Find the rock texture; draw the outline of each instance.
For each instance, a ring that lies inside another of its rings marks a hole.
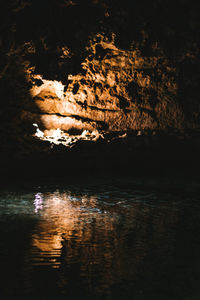
[[[141,149],[145,144],[162,144],[160,136],[164,135],[166,141],[172,136],[186,140],[198,136],[200,124],[200,103],[198,85],[200,78],[200,40],[199,36],[200,22],[198,5],[196,1],[178,0],[173,3],[156,0],[148,1],[88,0],[84,1],[45,0],[41,1],[21,0],[10,0],[0,6],[1,17],[0,26],[1,33],[0,82],[1,99],[0,110],[2,125],[0,129],[2,157],[13,157],[13,153],[22,160],[24,156],[31,157],[39,153],[48,153],[51,157],[52,143],[37,140],[33,136],[35,132],[34,123],[38,126],[44,136],[49,136],[57,129],[69,136],[85,136],[97,132],[100,139],[104,139],[104,146],[109,148],[107,142],[119,140],[118,148],[123,139],[126,146],[123,151],[125,156],[134,135],[134,145],[139,144]],[[56,152],[64,151],[66,156],[67,150],[60,150],[58,145]]]
[[[68,75],[68,85],[67,87],[56,81],[44,81],[40,78],[41,83],[40,87],[32,87],[33,100],[35,105],[43,115],[40,117],[46,129],[59,128],[63,130],[69,130],[69,125],[74,126],[90,129],[110,130],[112,131],[153,129],[180,128],[189,125],[185,119],[182,109],[175,101],[177,94],[177,85],[174,79],[175,71],[165,56],[160,56],[142,57],[139,50],[127,51],[119,49],[114,45],[114,41],[111,43],[103,41],[103,36],[99,36],[100,41],[93,40],[88,50],[88,55],[82,63],[82,73],[75,75]],[[157,76],[161,71],[161,67],[166,69],[158,83],[151,74],[155,73]]]
[[[24,119],[28,116],[40,123],[42,122],[46,129],[54,129],[59,128],[66,131],[74,128],[77,129],[122,131],[125,130],[145,130],[143,129],[156,130],[174,128],[178,129],[199,127],[199,122],[192,111],[184,111],[184,108],[179,101],[179,89],[177,77],[177,69],[160,49],[154,49],[152,55],[148,57],[143,56],[139,50],[123,50],[116,47],[113,40],[112,42],[104,41],[104,36],[100,35],[90,42],[85,60],[81,64],[82,69],[80,73],[75,75],[70,74],[66,74],[68,82],[66,86],[62,82],[45,80],[42,75],[29,74],[29,78],[32,85],[31,91],[33,104],[39,111],[39,117],[32,113],[33,109],[28,106],[29,114],[23,113]],[[39,79],[39,86],[35,85],[34,78]],[[189,117],[186,115],[188,112],[192,115]],[[159,55],[155,54],[159,51]]]

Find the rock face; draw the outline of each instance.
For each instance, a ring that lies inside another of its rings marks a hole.
[[[137,135],[146,134],[154,135],[158,132],[167,135],[173,131],[179,136],[198,132],[200,125],[200,103],[198,85],[200,78],[200,64],[199,57],[200,41],[199,36],[200,22],[198,6],[195,1],[178,0],[172,5],[171,1],[164,2],[159,0],[147,1],[111,1],[107,0],[99,1],[90,0],[73,2],[61,0],[41,1],[10,0],[1,5],[1,18],[0,30],[2,30],[0,68],[1,112],[2,125],[0,132],[2,143],[2,153],[7,152],[13,154],[13,146],[23,158],[24,153],[29,156],[32,148],[37,152],[43,151],[43,143],[37,144],[37,151],[33,136],[35,132],[34,123],[40,129],[38,137],[47,137],[59,131],[68,136],[86,136],[85,129],[90,134],[96,133],[103,138],[111,134],[123,135],[132,132]]]
[[[28,105],[28,112],[23,112],[23,116],[26,120],[27,117],[36,122],[42,123],[45,128],[49,130],[58,128],[67,131],[76,129],[120,131],[131,130],[164,130],[170,128],[182,129],[187,128],[199,127],[198,123],[195,124],[195,120],[186,117],[182,106],[178,101],[178,83],[175,78],[177,70],[164,54],[157,56],[153,53],[151,57],[143,57],[138,49],[134,50],[123,50],[116,47],[114,41],[110,42],[105,42],[103,36],[97,36],[91,43],[87,50],[88,54],[83,62],[81,63],[82,69],[80,73],[75,75],[68,74],[68,84],[65,86],[62,82],[47,80],[43,79],[42,75],[29,74],[29,79],[32,85],[31,91],[32,99],[34,106],[38,108],[39,116],[37,116],[37,109],[34,114]],[[35,79],[39,80],[39,86],[35,85]]]

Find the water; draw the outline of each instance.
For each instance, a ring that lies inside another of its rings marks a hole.
[[[81,183],[60,185],[48,184],[40,186],[34,185],[4,189],[0,193],[0,252],[1,280],[0,299],[109,299],[186,299],[200,299],[200,207],[199,196],[200,189],[198,183],[178,182],[156,182],[135,181],[128,179],[117,179],[115,180],[85,180]]]

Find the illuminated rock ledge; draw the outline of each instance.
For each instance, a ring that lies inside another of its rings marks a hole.
[[[56,144],[60,143],[66,146],[70,146],[79,140],[94,140],[104,136],[105,132],[127,132],[125,131],[165,130],[171,128],[181,129],[193,126],[193,120],[186,120],[182,108],[176,100],[177,94],[177,84],[174,78],[176,70],[170,63],[164,54],[159,56],[143,57],[138,49],[126,51],[118,48],[115,45],[114,34],[112,41],[109,42],[100,34],[91,41],[87,49],[88,54],[85,59],[81,64],[82,68],[82,72],[76,75],[67,75],[67,84],[64,84],[60,81],[45,79],[39,74],[35,74],[35,68],[27,68],[26,73],[27,80],[31,86],[30,91],[31,101],[27,103],[21,113],[21,118],[23,122],[37,124],[40,134],[36,133],[36,136],[44,141],[48,141]],[[60,138],[55,140],[56,134],[60,134]],[[162,71],[162,77],[159,77]]]
[[[76,168],[96,166],[102,168],[108,165],[118,167],[123,166],[136,171],[150,163],[164,166],[163,161],[171,162],[172,167],[181,155],[183,163],[187,159],[198,157],[200,120],[199,85],[199,9],[193,0],[164,1],[152,0],[121,1],[116,0],[114,6],[112,1],[102,0],[75,1],[77,5],[68,6],[64,0],[43,1],[9,0],[2,2],[0,23],[1,33],[0,83],[1,99],[0,113],[2,125],[0,129],[1,146],[0,151],[0,166],[2,173],[9,168],[19,170],[21,164],[40,169],[44,164],[47,169],[54,165]],[[37,128],[32,124],[37,124]]]
[[[99,139],[99,138],[103,138],[103,135],[98,132],[99,131],[94,131],[90,132],[86,130],[83,131],[82,134],[76,135],[71,135],[60,130],[61,129],[57,129],[45,130],[45,132],[44,132],[39,129],[37,124],[33,124],[36,128],[36,132],[33,136],[43,141],[49,142],[53,145],[63,145],[67,147],[71,147],[78,141],[95,141]]]

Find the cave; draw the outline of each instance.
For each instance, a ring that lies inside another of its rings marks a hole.
[[[1,125],[0,130],[0,262],[2,277],[1,299],[29,299],[134,300],[173,300],[200,299],[199,281],[200,277],[200,221],[199,217],[200,117],[199,83],[200,79],[200,4],[194,0],[25,0],[0,0],[0,108]]]
[[[66,165],[72,169],[82,168],[90,170],[92,166],[101,168],[122,168],[139,170],[144,168],[158,171],[160,165],[168,166],[169,162],[177,169],[191,164],[190,160],[198,160],[199,103],[198,94],[199,67],[198,6],[195,1],[177,1],[172,5],[169,0],[165,5],[160,1],[154,1],[150,4],[146,1],[123,2],[117,1],[55,1],[11,1],[1,4],[1,71],[0,76],[2,125],[1,130],[1,169],[3,174],[19,170],[26,172],[26,168],[29,164],[32,171],[37,164],[36,171],[42,164],[54,166]],[[88,152],[88,147],[92,153],[91,157]],[[99,154],[103,153],[103,160]],[[154,165],[150,163],[153,159]]]

